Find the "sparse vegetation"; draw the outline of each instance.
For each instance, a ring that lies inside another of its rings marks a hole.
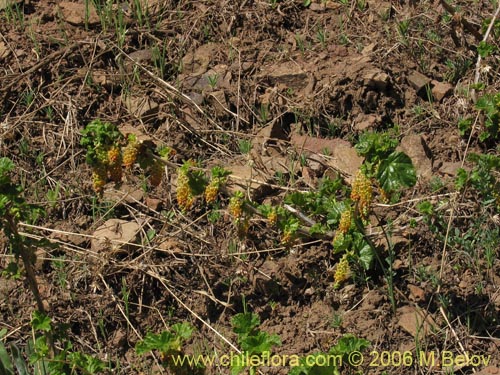
[[[488,367],[498,370],[500,239],[500,85],[498,81],[500,42],[499,2],[451,0],[401,2],[353,0],[185,1],[119,1],[39,2],[0,1],[0,326],[0,374],[269,374],[442,373],[469,374]],[[442,354],[490,357],[489,362],[445,364]],[[265,362],[274,356],[281,358],[279,366]],[[359,365],[351,361],[353,354],[366,360]],[[220,360],[231,353],[232,360],[224,365]]]

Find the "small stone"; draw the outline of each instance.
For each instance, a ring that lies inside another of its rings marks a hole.
[[[305,88],[309,85],[311,77],[294,62],[286,62],[279,65],[268,66],[264,68],[264,73],[259,76],[262,78],[267,78],[272,85],[281,86],[293,89],[294,90],[301,90]]]
[[[426,93],[426,87],[430,87],[431,79],[430,79],[424,75],[416,71],[413,71],[407,78],[409,85],[414,88],[417,93],[417,95],[425,97]]]
[[[10,55],[10,50],[4,42],[0,41],[0,60],[2,60],[6,58]]]
[[[147,196],[145,200],[146,206],[148,206],[151,210],[156,211],[157,211],[160,209],[162,205],[162,201],[159,199],[148,197]]]
[[[302,167],[302,179],[303,177],[305,183],[309,186],[312,187],[316,186],[317,179],[312,169],[307,167]]]
[[[423,338],[431,333],[437,326],[435,322],[430,315],[425,313],[420,309],[416,307],[412,306],[404,306],[397,309],[397,314],[399,315],[398,324],[401,328],[415,338],[417,335],[419,339],[423,339]]]
[[[117,189],[105,189],[103,197],[107,200],[117,202],[123,201],[130,204],[141,202],[144,198],[144,190],[132,184],[124,183]]]
[[[227,114],[226,110],[229,106],[224,91],[220,90],[220,91],[211,92],[208,98],[209,103],[214,107],[216,115],[220,117]]]
[[[428,155],[430,152],[422,136],[417,134],[412,134],[406,136],[402,138],[400,146],[397,148],[404,152],[410,157],[417,172],[417,176],[426,179],[430,179],[432,176],[432,159]]]
[[[402,260],[398,259],[396,259],[393,263],[393,269],[396,270],[397,270],[403,267],[404,266],[404,262]]]
[[[460,162],[443,162],[438,171],[442,174],[454,177],[458,174],[457,173],[458,169],[462,167],[462,163]]]
[[[372,55],[377,48],[378,46],[379,45],[375,42],[374,42],[365,46],[361,52],[361,54],[365,56]]]
[[[191,75],[189,76],[194,76],[201,75],[206,72],[211,61],[213,53],[216,49],[217,45],[213,43],[209,43],[199,47],[196,51],[188,52],[182,59],[182,73]]]
[[[366,69],[362,76],[363,82],[364,80],[364,85],[368,87],[375,88],[380,91],[384,91],[386,89],[389,82],[389,77],[386,73],[379,69],[375,67],[370,68]]]
[[[130,114],[145,121],[148,119],[152,120],[155,116],[159,109],[159,105],[154,101],[146,95],[128,95],[130,96],[125,96],[122,100],[124,104],[128,110]]]
[[[451,84],[443,82],[439,82],[434,80],[432,82],[433,87],[432,88],[432,92],[433,96],[436,101],[440,102],[447,96],[453,92],[453,87]]]
[[[93,233],[93,238],[91,241],[91,247],[94,252],[113,252],[119,250],[127,250],[136,246],[133,245],[137,238],[137,235],[140,229],[140,225],[136,222],[117,219],[109,219]]]
[[[90,1],[87,9],[84,2],[70,2],[64,1],[57,4],[64,20],[68,23],[72,24],[76,26],[81,26],[86,24],[90,25],[94,25],[100,23],[100,19],[94,7]],[[88,14],[86,17],[86,12]]]
[[[488,366],[480,371],[475,373],[475,375],[500,375],[500,368],[493,366]]]
[[[353,127],[356,131],[361,132],[369,130],[375,128],[377,124],[379,124],[381,120],[380,116],[374,115],[367,115],[361,114],[356,118],[354,122]]]
[[[325,164],[329,166],[334,170],[346,175],[346,179],[350,182],[363,162],[363,158],[358,155],[354,147],[347,141],[339,138],[331,139],[324,139],[293,133],[291,137],[290,142],[294,147],[302,153],[308,155],[313,154],[324,155]]]
[[[415,285],[409,284],[408,287],[408,289],[410,293],[410,300],[412,300],[418,302],[423,301],[426,299],[426,295],[425,291],[421,288]]]
[[[150,49],[144,49],[131,52],[128,56],[129,58],[124,60],[124,68],[127,73],[133,73],[134,66],[139,65],[146,64],[151,62],[153,58],[153,51]]]
[[[309,7],[309,8],[311,11],[320,12],[324,11],[326,8],[324,4],[318,3],[311,3]]]
[[[158,245],[158,250],[171,253],[177,253],[179,254],[183,252],[183,247],[181,243],[176,239],[175,238],[169,237]]]

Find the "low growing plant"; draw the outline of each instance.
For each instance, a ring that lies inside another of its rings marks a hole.
[[[341,375],[341,368],[345,368],[350,365],[349,354],[363,351],[372,344],[368,341],[357,337],[353,335],[345,335],[327,352],[320,352],[312,355],[307,359],[302,357],[299,362],[300,364],[291,368],[289,375]]]
[[[245,312],[234,315],[231,321],[233,327],[233,331],[237,334],[238,338],[237,340],[242,352],[239,356],[234,359],[231,364],[231,375],[237,375],[248,368],[250,375],[254,375],[258,369],[246,361],[250,358],[269,356],[271,355],[271,349],[275,346],[281,345],[281,341],[278,335],[270,334],[259,329],[260,321],[259,317],[255,313]]]
[[[86,161],[92,168],[92,175],[93,187],[96,192],[101,194],[106,183],[110,181],[118,184],[122,182],[124,169],[128,173],[137,162],[146,175],[151,186],[157,186],[161,183],[164,172],[165,161],[171,156],[175,154],[174,150],[165,146],[156,147],[153,142],[145,141],[139,141],[135,135],[131,134],[123,135],[116,126],[110,123],[99,120],[94,120],[88,124],[82,132],[82,138],[80,144],[86,148]]]
[[[33,265],[35,260],[34,250],[36,246],[50,246],[47,240],[37,240],[23,236],[19,232],[19,224],[21,221],[30,222],[34,222],[39,216],[44,214],[44,210],[39,206],[28,203],[24,198],[22,187],[12,181],[11,174],[15,167],[14,163],[8,158],[4,157],[0,159],[0,227],[7,239],[10,252],[14,255],[14,261],[9,264],[7,270],[11,274],[18,274],[18,269],[19,259],[21,259],[29,287],[34,296],[39,312],[45,313],[45,308],[42,299],[40,295]]]
[[[94,190],[100,194],[109,179],[117,183],[122,181],[122,165],[123,158],[120,143],[123,136],[116,126],[110,123],[98,120],[94,120],[86,126],[82,133],[81,145],[87,149],[86,158],[87,163],[92,167],[92,179]]]
[[[189,323],[178,323],[171,326],[169,330],[164,331],[158,334],[148,332],[142,341],[137,343],[135,349],[138,354],[143,355],[149,352],[155,351],[159,352],[162,361],[164,366],[169,369],[175,374],[185,374],[189,373],[193,374],[199,372],[202,368],[191,368],[189,362],[179,361],[177,360],[184,356],[183,348],[183,344],[192,336],[194,329]]]
[[[483,116],[483,126],[479,134],[479,141],[484,142],[490,140],[495,141],[500,138],[500,93],[494,94],[484,94],[483,96],[479,97],[475,105],[475,109]],[[473,117],[467,117],[460,120],[458,126],[461,135],[463,136],[472,131]]]

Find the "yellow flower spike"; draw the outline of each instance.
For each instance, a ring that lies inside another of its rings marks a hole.
[[[348,258],[347,254],[344,254],[343,256],[337,264],[335,269],[334,276],[334,288],[337,289],[339,288],[341,284],[348,280],[351,276],[351,270],[349,265]]]
[[[107,176],[107,169],[106,165],[100,164],[93,166],[92,176],[93,188],[95,192],[100,193],[102,192],[104,185],[105,187]]]
[[[268,213],[267,218],[268,219],[270,224],[272,225],[276,225],[278,219],[278,215],[276,209],[273,209]]]
[[[342,212],[341,216],[338,229],[341,233],[346,234],[349,230],[351,226],[352,220],[352,211],[350,207],[348,207]]]
[[[206,186],[204,194],[206,202],[208,203],[212,203],[216,200],[220,185],[220,179],[218,178],[213,178],[207,186]]]
[[[189,185],[189,179],[185,172],[179,169],[179,175],[178,175],[176,196],[177,202],[180,208],[185,211],[191,208],[191,207],[194,202],[194,198],[192,194],[191,189]]]
[[[232,197],[231,196],[228,209],[230,214],[236,219],[237,219],[241,218],[243,210],[243,199],[236,195]]]
[[[129,141],[129,142],[123,149],[123,162],[124,166],[128,169],[131,168],[136,161],[139,153],[139,149],[140,145],[137,141]]]
[[[373,198],[373,190],[371,182],[369,178],[359,169],[352,186],[351,197],[354,201],[358,202],[358,206],[360,215],[364,220],[368,217],[370,206],[372,202]]]

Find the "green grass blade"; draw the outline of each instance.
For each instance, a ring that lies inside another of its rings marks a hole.
[[[3,342],[0,341],[0,375],[14,375],[13,367],[12,364],[11,360],[3,343]]]
[[[15,366],[19,374],[20,375],[30,375],[27,367],[26,362],[21,352],[17,346],[13,345],[11,345],[11,351]]]

